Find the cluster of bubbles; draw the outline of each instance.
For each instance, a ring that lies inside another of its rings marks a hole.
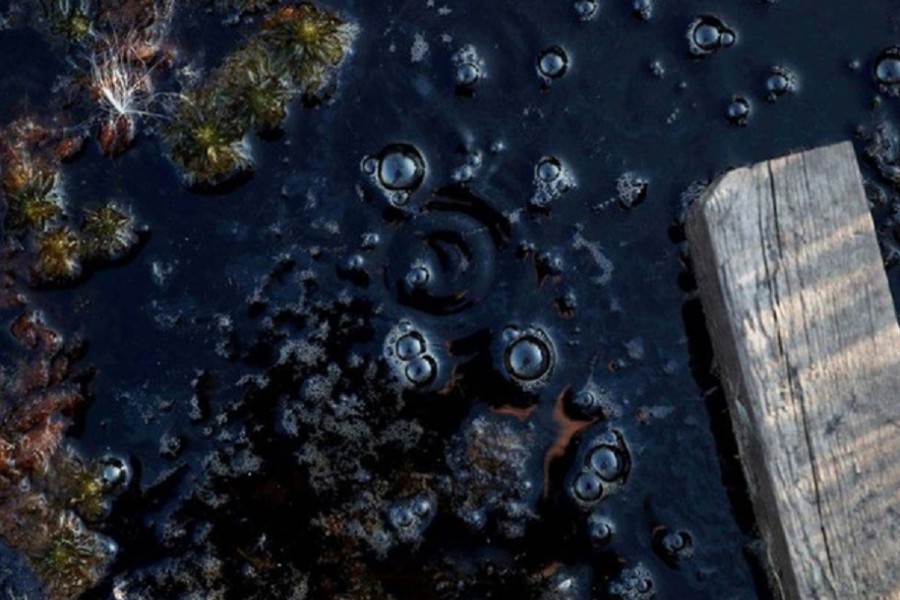
[[[384,147],[376,156],[366,156],[361,163],[362,171],[381,192],[391,205],[397,207],[405,206],[413,193],[421,187],[426,175],[426,164],[422,155],[414,145],[403,143],[395,143]]]
[[[436,513],[436,503],[431,497],[425,494],[418,495],[398,501],[389,507],[387,511],[387,520],[394,534],[400,542],[407,544],[417,544],[421,542],[425,531],[431,523]]]
[[[505,374],[513,382],[526,391],[535,389],[545,384],[551,375],[556,363],[556,353],[552,340],[542,328],[533,326],[525,328],[510,325],[505,328],[500,336],[501,344],[500,351]]]
[[[604,429],[591,438],[587,440],[571,473],[570,495],[577,505],[585,510],[591,509],[602,500],[617,491],[626,481],[630,471],[631,461],[629,452],[621,433],[611,429]]]
[[[434,382],[438,374],[438,363],[435,357],[430,351],[426,336],[409,321],[403,320],[389,332],[384,345],[384,355],[405,387],[417,389],[425,388]]]
[[[533,208],[545,209],[553,202],[557,200],[577,185],[574,176],[561,160],[553,156],[545,156],[540,159],[535,167],[533,180],[534,186],[534,191],[530,199],[530,204]]]
[[[656,597],[655,586],[651,573],[646,567],[639,563],[633,567],[624,569],[619,575],[617,579],[610,583],[609,588],[609,593],[611,597],[617,600],[650,600]]]
[[[462,184],[468,183],[474,180],[483,165],[484,160],[482,152],[478,150],[474,150],[465,154],[465,159],[463,164],[453,170],[452,177],[454,182]]]
[[[696,18],[689,26],[687,36],[690,54],[697,57],[704,57],[715,53],[721,49],[731,47],[737,41],[736,33],[720,19],[714,16],[704,15]]]

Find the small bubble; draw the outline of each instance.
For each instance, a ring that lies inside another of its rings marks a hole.
[[[685,531],[672,531],[666,527],[662,526],[655,529],[652,536],[652,544],[655,551],[669,566],[676,567],[682,562],[689,559],[693,556],[693,540],[691,535]]]
[[[612,520],[605,515],[594,512],[589,517],[587,521],[587,528],[588,534],[592,542],[597,545],[601,545],[608,544],[612,539],[615,534],[615,526]]]
[[[426,386],[434,380],[437,374],[437,365],[434,359],[429,356],[421,356],[408,363],[405,370],[405,375],[408,381],[415,386],[419,387]]]
[[[784,67],[775,66],[766,80],[767,101],[773,102],[796,89],[796,77],[792,71]]]
[[[543,50],[539,55],[537,65],[539,75],[546,80],[551,80],[558,79],[564,76],[568,70],[569,60],[567,53],[560,46],[552,46]]]
[[[365,259],[362,255],[358,254],[354,254],[348,258],[346,265],[347,270],[352,271],[363,271],[365,264]]]
[[[650,572],[642,564],[638,564],[634,567],[625,569],[620,573],[619,577],[610,584],[609,589],[610,594],[613,598],[621,600],[649,600],[655,597],[654,584]]]
[[[736,34],[717,17],[707,15],[696,18],[689,27],[687,35],[690,53],[698,57],[710,55],[722,48],[732,46],[736,40]]]
[[[595,393],[589,390],[582,390],[572,396],[571,403],[572,412],[579,416],[592,416],[598,414],[601,410],[601,404],[599,399]]]
[[[591,503],[599,501],[603,494],[603,485],[601,480],[595,473],[588,471],[584,471],[579,474],[572,483],[572,492],[576,500],[587,503]]]
[[[544,375],[550,367],[550,351],[542,341],[535,337],[529,336],[523,336],[512,343],[509,347],[506,354],[506,366],[510,373],[516,378],[527,381],[532,381]]]
[[[558,158],[551,156],[545,156],[540,159],[535,167],[534,176],[535,191],[530,201],[531,206],[538,208],[544,208],[570,190],[576,185],[574,179],[568,170]]]
[[[109,456],[101,459],[98,464],[97,468],[99,482],[104,491],[108,492],[121,490],[127,486],[131,478],[131,469],[125,461],[115,456]]]
[[[598,1],[590,0],[579,0],[574,3],[574,8],[577,16],[580,21],[587,21],[593,19],[597,14],[599,7]]]
[[[434,508],[433,502],[425,497],[417,497],[412,504],[412,510],[417,517],[424,518],[430,515]]]
[[[876,63],[874,76],[880,90],[885,93],[892,96],[896,96],[900,95],[900,47],[895,46],[886,49],[880,55]]]
[[[379,161],[372,157],[368,157],[363,160],[362,165],[362,170],[366,175],[373,176],[375,175],[378,169]]]
[[[421,289],[427,285],[431,278],[431,271],[427,265],[420,263],[412,266],[406,275],[405,280],[407,285],[412,289]]]
[[[746,98],[736,95],[726,109],[726,117],[733,124],[741,126],[746,125],[751,113],[751,106],[749,102]]]
[[[454,79],[457,93],[463,95],[471,95],[476,86],[485,76],[485,65],[484,61],[474,46],[470,45],[465,45],[454,54],[451,60],[454,67]]]
[[[381,238],[379,234],[374,232],[370,232],[362,235],[361,248],[364,250],[373,250],[380,244]]]
[[[480,79],[481,75],[480,70],[477,65],[470,63],[465,63],[458,66],[456,70],[456,83],[458,86],[469,87],[473,86]]]
[[[558,159],[551,157],[544,157],[539,162],[535,171],[537,178],[544,182],[552,182],[558,179],[562,173],[562,167]]]
[[[417,520],[415,514],[404,502],[403,504],[395,505],[390,508],[388,514],[388,518],[392,526],[398,529],[406,529],[412,527]]]
[[[412,332],[401,337],[396,344],[396,355],[400,360],[409,361],[421,355],[425,352],[427,346],[423,337],[418,332]]]
[[[424,161],[417,149],[412,146],[404,144],[397,144],[386,147],[382,152],[379,159],[378,176],[380,182],[386,189],[394,191],[413,191],[421,185],[425,172]]]

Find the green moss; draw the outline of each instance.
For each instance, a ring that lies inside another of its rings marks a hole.
[[[124,256],[138,241],[137,235],[135,231],[133,218],[114,203],[106,203],[98,208],[86,211],[81,231],[81,237],[84,257],[91,259],[115,260]]]
[[[297,93],[312,95],[320,93],[348,53],[356,32],[354,27],[342,21],[336,14],[321,10],[308,3],[280,7],[265,19],[261,32],[246,45],[229,56],[201,88],[185,95],[165,133],[173,161],[184,170],[186,180],[192,185],[217,186],[252,168],[252,162],[242,141],[252,130],[270,130],[278,128],[286,116],[288,104]]]
[[[37,238],[37,256],[34,273],[38,281],[59,283],[70,281],[78,277],[81,272],[81,243],[79,237],[66,226],[47,232]]]
[[[51,173],[40,173],[33,176],[18,189],[8,191],[6,195],[7,203],[7,211],[5,225],[9,230],[20,232],[26,230],[43,231],[63,214],[63,209],[55,190],[56,176]]]

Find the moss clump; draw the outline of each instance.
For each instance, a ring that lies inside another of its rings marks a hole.
[[[217,187],[252,169],[252,161],[242,141],[253,130],[263,131],[277,129],[285,118],[288,104],[295,95],[316,96],[333,80],[335,72],[349,52],[356,33],[356,27],[343,21],[335,14],[305,3],[280,7],[265,18],[261,31],[243,47],[231,54],[200,88],[184,95],[165,134],[169,144],[173,161],[183,169],[186,181],[192,186]]]
[[[7,210],[5,224],[8,229],[19,232],[28,229],[39,231],[43,231],[62,216],[64,212],[59,196],[56,191],[56,176],[52,173],[37,173],[28,179],[19,189],[11,190],[6,190]]]
[[[37,239],[37,256],[33,271],[34,275],[38,282],[47,283],[62,283],[69,282],[77,278],[81,273],[81,250],[82,246],[78,235],[66,226],[41,234]]]
[[[136,231],[133,217],[113,202],[109,202],[97,208],[85,211],[81,232],[82,246],[84,257],[93,260],[117,260],[123,258],[138,243],[138,236]]]
[[[262,38],[299,87],[306,93],[315,93],[327,83],[333,70],[339,66],[346,56],[356,35],[356,28],[340,19],[334,14],[317,8],[309,2],[280,8],[267,18],[263,25]]]
[[[244,132],[234,115],[225,116],[217,107],[227,109],[230,103],[227,97],[217,96],[213,88],[184,96],[172,123],[166,132],[172,159],[184,169],[185,178],[191,186],[214,187],[227,182],[239,174],[252,168],[252,162],[243,142]]]

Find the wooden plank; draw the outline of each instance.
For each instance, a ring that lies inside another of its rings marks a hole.
[[[787,599],[900,599],[900,331],[852,144],[843,143],[733,170],[715,182],[691,208],[686,222],[690,249],[706,318],[756,512],[778,585]]]

